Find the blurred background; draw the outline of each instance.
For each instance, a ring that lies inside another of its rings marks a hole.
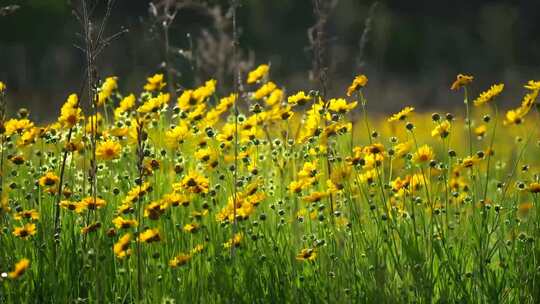
[[[539,78],[540,50],[540,1],[533,0],[513,1],[494,0],[414,1],[380,1],[374,6],[372,0],[339,0],[329,14],[326,39],[330,96],[342,96],[354,74],[365,73],[370,79],[367,91],[371,109],[382,112],[393,112],[405,105],[414,105],[421,111],[461,106],[461,94],[450,92],[449,87],[458,72],[475,75],[474,96],[494,83],[505,82],[506,88],[501,101],[509,106],[518,104],[523,94],[522,84],[528,80]],[[18,9],[0,16],[0,80],[6,82],[9,89],[8,104],[12,112],[21,107],[29,108],[35,121],[46,121],[55,119],[68,94],[77,91],[80,86],[84,65],[83,54],[74,45],[80,44],[78,24],[66,0],[0,0],[0,7],[19,5]],[[247,68],[263,63],[271,63],[271,78],[291,94],[300,89],[308,90],[315,87],[309,76],[312,63],[312,52],[307,32],[316,22],[311,0],[240,0],[239,19],[242,67]],[[211,76],[219,79],[221,93],[231,88],[231,28],[228,1],[173,1],[179,9],[169,29],[171,54],[169,60],[176,82],[182,87],[193,87]],[[122,93],[140,92],[146,77],[164,69],[164,35],[159,4],[150,9],[151,0],[116,0],[107,29],[108,36],[124,28],[130,30],[111,44],[100,56],[98,62],[100,77],[117,75]],[[360,45],[368,17],[372,23],[364,46]],[[100,17],[104,7],[98,7],[96,17]]]

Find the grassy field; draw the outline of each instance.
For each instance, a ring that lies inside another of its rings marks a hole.
[[[159,74],[150,77],[138,95],[122,91],[121,78],[110,77],[103,81],[92,103],[75,94],[68,96],[55,122],[38,127],[24,109],[13,115],[1,114],[0,303],[325,303],[408,303],[538,303],[540,299],[540,132],[537,102],[540,82],[525,83],[523,101],[514,101],[515,109],[497,109],[504,85],[477,89],[472,77],[461,75],[448,88],[460,110],[456,113],[423,113],[406,106],[393,116],[369,115],[369,97],[363,93],[369,81],[365,75],[357,76],[341,98],[325,99],[316,92],[288,92],[270,80],[269,66],[261,65],[244,79],[244,92],[217,97],[214,79],[181,93],[175,98],[166,93],[166,78]],[[10,84],[0,84],[2,110]]]

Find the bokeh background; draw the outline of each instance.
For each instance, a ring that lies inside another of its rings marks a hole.
[[[364,73],[371,77],[367,93],[372,110],[391,113],[406,104],[426,111],[461,106],[459,94],[449,92],[449,86],[458,72],[475,75],[474,94],[494,83],[503,82],[507,85],[501,102],[516,106],[523,93],[521,85],[528,79],[539,79],[540,51],[540,0],[512,1],[497,0],[491,1],[456,0],[452,1],[379,1],[372,13],[372,28],[361,56],[360,42],[373,0],[340,0],[330,15],[328,26],[329,96],[342,95],[348,83],[356,73]],[[84,63],[82,53],[73,46],[80,42],[78,36],[79,27],[66,0],[0,0],[0,6],[19,5],[19,10],[0,18],[0,79],[9,85],[8,105],[12,111],[20,107],[30,108],[34,120],[43,121],[55,119],[60,105],[69,93],[80,87]],[[315,23],[311,0],[241,0],[239,11],[240,40],[245,65],[271,62],[273,79],[290,92],[315,87],[309,80],[312,55],[306,30]],[[180,9],[170,29],[171,45],[174,52],[171,58],[179,85],[190,87],[218,72],[222,91],[228,90],[232,81],[228,69],[230,62],[228,42],[230,31],[227,1],[176,1],[186,7]],[[159,21],[149,14],[149,0],[117,0],[108,27],[108,35],[126,27],[130,31],[112,43],[99,58],[100,76],[117,75],[123,92],[139,92],[147,76],[163,69],[163,37]]]

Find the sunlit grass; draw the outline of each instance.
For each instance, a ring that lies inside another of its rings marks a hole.
[[[504,111],[496,104],[504,86],[498,84],[480,95],[471,77],[460,74],[449,93],[462,110],[457,113],[427,113],[405,106],[403,111],[387,117],[369,114],[368,77],[356,77],[344,97],[324,98],[314,91],[286,94],[285,88],[269,80],[269,67],[263,64],[247,76],[246,91],[217,97],[215,80],[209,80],[197,88],[183,90],[175,99],[166,92],[166,79],[160,74],[150,77],[138,96],[121,90],[121,77],[106,78],[95,99],[99,114],[92,116],[84,110],[89,101],[70,94],[56,121],[38,127],[25,110],[2,120],[0,246],[0,303],[147,302],[276,303],[295,302],[495,302],[530,303],[539,302],[540,164],[539,120],[536,101],[540,83],[532,81],[525,85],[523,98],[513,110]],[[10,88],[0,82],[2,105]],[[94,178],[91,169],[94,154],[97,170]],[[234,103],[240,112],[235,120]]]

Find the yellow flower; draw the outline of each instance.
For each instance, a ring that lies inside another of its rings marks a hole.
[[[29,209],[31,210],[24,210],[19,212],[14,215],[14,219],[19,220],[25,219],[38,220],[40,216],[38,211],[34,209]]]
[[[523,122],[523,119],[526,113],[519,108],[515,110],[510,110],[506,113],[504,121],[504,125],[515,124],[515,125],[520,124]]]
[[[194,233],[198,231],[199,229],[199,225],[196,223],[187,223],[183,228],[184,231],[188,233]]]
[[[115,118],[119,118],[121,115],[134,107],[136,99],[134,95],[130,94],[129,96],[125,97],[121,100],[119,105],[114,111]]]
[[[81,118],[81,110],[78,104],[78,98],[76,94],[70,94],[65,104],[61,108],[60,116],[57,121],[65,128],[70,128],[76,125]]]
[[[312,96],[306,95],[304,91],[300,91],[294,95],[288,97],[288,103],[292,106],[300,105],[300,106],[305,104],[309,101],[312,100]]]
[[[535,103],[538,96],[540,92],[540,90],[533,90],[525,95],[519,108],[512,110],[508,111],[505,116],[504,125],[513,124],[519,124],[523,122],[524,118],[529,112]],[[535,82],[530,83],[525,87],[535,88]]]
[[[484,136],[487,131],[487,126],[483,124],[474,129],[474,132],[476,136],[480,138]]]
[[[8,275],[10,279],[17,279],[23,275],[27,270],[30,266],[30,260],[25,258],[23,258],[15,264],[14,270],[10,272],[9,273]]]
[[[313,203],[314,202],[319,202],[319,201],[327,196],[328,196],[328,194],[327,192],[323,192],[315,191],[306,196],[305,196],[301,199],[305,202]]]
[[[2,93],[6,90],[6,86],[1,80],[0,82],[0,93]]]
[[[367,154],[380,154],[384,152],[385,150],[385,148],[383,144],[379,143],[374,143],[370,145],[363,148],[363,152]]]
[[[261,64],[255,69],[249,72],[247,80],[247,84],[252,84],[267,76],[269,71],[269,65],[265,64]]]
[[[94,198],[89,196],[89,197],[84,198],[80,203],[82,208],[87,208],[85,209],[93,210],[100,209],[106,206],[106,201],[98,197]]]
[[[15,227],[15,228],[12,234],[22,239],[27,239],[32,236],[36,234],[36,225],[33,223],[28,223],[21,227]]]
[[[191,251],[191,254],[197,254],[203,251],[204,250],[204,246],[200,244],[196,245]]]
[[[165,132],[165,141],[168,147],[172,148],[176,148],[180,144],[181,144],[191,135],[188,124],[184,121],[180,121],[178,125],[169,130]]]
[[[76,211],[74,212],[78,213],[82,212],[85,208],[82,204],[78,202],[74,202],[65,200],[62,200],[60,203],[60,207],[72,211]]]
[[[291,193],[292,194],[296,194],[301,192],[304,185],[304,182],[302,181],[293,181],[289,184],[288,188]]]
[[[160,90],[167,84],[164,82],[164,78],[163,74],[156,74],[151,77],[147,78],[147,83],[144,87],[144,90],[151,92],[152,91]]]
[[[469,168],[473,166],[481,160],[475,156],[468,156],[462,160],[461,166],[465,168]]]
[[[130,255],[131,253],[131,249],[129,249],[130,241],[131,243],[132,235],[128,233],[124,235],[113,245],[113,250],[117,258],[122,259]]]
[[[139,235],[139,241],[142,242],[149,243],[153,242],[157,242],[161,240],[161,237],[158,229],[154,229],[150,228],[146,230]]]
[[[191,171],[190,173],[183,178],[179,185],[182,188],[192,193],[206,193],[208,192],[209,182],[208,178],[205,177],[197,172],[193,171]]]
[[[375,169],[371,169],[359,175],[359,180],[363,183],[365,183],[369,185],[374,183],[374,182],[377,178],[377,172]]]
[[[302,179],[311,178],[316,176],[317,174],[317,167],[315,162],[305,162],[302,169],[298,174],[299,178]]]
[[[300,253],[297,254],[296,259],[299,261],[313,261],[316,259],[317,255],[317,253],[315,249],[308,248],[300,250]]]
[[[424,146],[419,147],[417,151],[413,154],[412,160],[413,162],[418,164],[427,162],[434,159],[435,155],[431,147],[427,145],[422,145]]]
[[[350,86],[348,87],[347,92],[347,96],[349,96],[350,97],[353,93],[366,86],[368,82],[368,78],[364,75],[359,75],[357,76],[356,76]]]
[[[405,142],[397,144],[393,147],[394,152],[394,156],[399,158],[400,157],[404,156],[406,154],[411,150],[412,146],[412,141],[407,141],[409,142]]]
[[[137,110],[137,112],[142,113],[156,113],[160,110],[164,108],[164,106],[168,103],[170,99],[170,95],[168,93],[164,94],[160,93],[158,96],[154,97],[151,98],[141,105]]]
[[[204,100],[214,94],[214,93],[216,89],[217,81],[213,79],[209,79],[211,80],[206,81],[204,85],[194,90],[192,94],[192,98],[196,100],[198,104],[199,103],[203,102]]]
[[[97,231],[101,226],[101,223],[99,222],[95,222],[81,228],[81,234],[85,235],[89,233]]]
[[[527,85],[523,86],[527,89],[535,91],[540,91],[540,81],[536,81],[530,80]]]
[[[192,257],[191,255],[181,254],[180,254],[169,261],[169,266],[172,268],[174,268],[185,265],[190,261]]]
[[[344,114],[353,109],[356,107],[357,103],[356,101],[348,104],[346,100],[342,98],[339,98],[335,99],[330,99],[328,102],[329,105],[328,108],[331,111]]]
[[[177,106],[183,111],[189,111],[193,105],[194,106],[197,102],[197,99],[192,98],[193,92],[193,90],[184,90],[181,95],[177,98]]]
[[[528,188],[530,192],[536,194],[540,193],[540,183],[538,182],[532,182],[534,183],[530,183]]]
[[[472,82],[474,78],[473,76],[464,75],[462,74],[458,74],[455,81],[453,83],[451,87],[451,90],[459,90],[460,88],[469,84],[472,83]]]
[[[7,136],[17,133],[19,134],[26,130],[27,130],[31,129],[34,125],[34,123],[27,119],[11,119],[6,122],[5,123],[4,128],[5,126],[5,132]]]
[[[24,131],[21,135],[17,143],[18,147],[23,147],[28,145],[34,143],[36,138],[41,135],[43,134],[43,129],[36,127],[31,127],[31,128]]]
[[[253,99],[259,100],[267,96],[273,92],[277,87],[276,84],[270,81],[270,82],[267,83],[261,86],[258,90],[253,93]]]
[[[124,229],[138,226],[138,224],[137,220],[125,219],[120,216],[119,216],[112,220],[112,222],[118,230],[119,229]]]
[[[105,160],[112,160],[118,158],[122,149],[121,145],[117,142],[111,140],[107,140],[107,141],[99,143],[97,147],[96,148],[96,155],[98,159]]]
[[[238,233],[233,236],[233,237],[223,244],[224,248],[228,249],[234,246],[235,247],[239,247],[243,238],[243,235],[239,233]]]
[[[414,108],[412,107],[405,107],[404,109],[397,113],[391,116],[388,120],[388,122],[391,122],[401,120],[405,120],[408,116],[408,115],[414,111]]]
[[[498,84],[491,86],[491,87],[488,91],[482,92],[479,97],[475,100],[473,102],[475,106],[480,106],[485,104],[491,101],[492,100],[502,92],[504,88],[504,84]]]
[[[432,131],[431,133],[432,137],[436,137],[438,136],[441,138],[445,138],[449,135],[451,127],[451,125],[449,121],[448,120],[444,120],[443,122],[438,124]]]
[[[51,172],[47,172],[46,174],[39,179],[39,185],[43,187],[50,187],[56,185],[59,181],[59,177],[55,175],[55,174]]]
[[[122,204],[128,205],[128,206],[135,202],[146,194],[151,191],[152,188],[149,182],[146,182],[141,185],[136,185],[130,190],[125,198],[122,202]]]
[[[206,111],[207,105],[203,103],[200,103],[202,104],[198,104],[187,116],[187,119],[190,121],[198,121],[202,119],[205,111]]]
[[[284,97],[284,93],[283,90],[279,89],[275,89],[265,101],[266,105],[270,106],[270,107],[278,105],[282,102]]]
[[[160,201],[153,201],[155,202],[151,202],[148,206],[147,205],[144,211],[144,216],[149,218],[153,220],[157,220],[163,214],[164,214],[168,206],[167,204]]]
[[[114,77],[107,77],[104,82],[98,94],[98,101],[97,105],[99,106],[103,105],[108,98],[112,95],[113,91],[117,89],[118,88],[117,81],[117,77],[112,76]]]
[[[189,195],[181,194],[173,192],[174,193],[166,194],[163,197],[163,201],[168,204],[174,207],[176,207],[182,205],[183,207],[187,207],[191,203],[191,199]]]
[[[221,98],[219,103],[218,104],[215,108],[216,111],[221,114],[225,112],[230,109],[233,104],[235,103],[238,96],[237,94],[229,94],[231,95]]]
[[[428,184],[429,184],[429,179],[423,175],[419,173],[411,176],[410,181],[410,186],[411,190],[416,191],[420,189],[422,187]]]

